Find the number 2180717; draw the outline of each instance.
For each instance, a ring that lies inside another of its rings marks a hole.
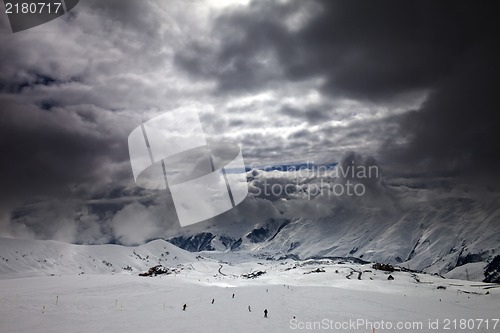
[[[58,2],[56,3],[52,3],[48,2],[48,3],[43,2],[33,3],[35,2],[29,3],[18,3],[12,4],[14,3],[7,2],[5,5],[5,14],[40,14],[44,12],[47,13],[58,13],[61,9],[62,3]]]

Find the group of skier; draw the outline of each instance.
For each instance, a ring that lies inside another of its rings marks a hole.
[[[268,310],[266,309],[264,309],[264,318],[268,318]],[[186,311],[187,306],[186,302],[182,307],[182,311]],[[251,312],[251,306],[249,304],[248,308],[248,311]],[[211,304],[213,304],[215,303],[215,299],[213,298],[211,302]],[[235,294],[233,292],[232,296],[233,300],[235,298]]]

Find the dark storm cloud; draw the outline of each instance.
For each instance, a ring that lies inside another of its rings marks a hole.
[[[181,79],[162,75],[162,70],[168,71],[169,53],[180,25],[189,25],[189,19],[178,23],[177,29],[165,29],[165,25],[172,25],[177,11],[181,10],[178,3],[170,3],[168,13],[160,8],[161,2],[139,4],[135,1],[89,1],[78,5],[70,14],[41,26],[13,35],[8,28],[0,31],[0,61],[0,185],[0,236],[57,239],[72,242],[101,242],[121,238],[129,240],[122,232],[118,238],[119,226],[111,227],[114,215],[132,203],[147,207],[151,205],[151,192],[143,191],[136,194],[128,154],[127,137],[131,130],[169,104],[178,102],[177,97],[182,89]],[[5,16],[0,15],[1,26],[6,26]],[[184,16],[178,15],[180,22]]]
[[[422,1],[414,2],[389,0],[374,2],[356,1],[317,1],[319,9],[314,11],[314,16],[302,28],[295,31],[291,22],[287,24],[287,20],[307,9],[303,2],[293,1],[285,3],[254,1],[248,9],[237,9],[219,17],[213,32],[219,36],[219,43],[192,42],[191,47],[177,53],[176,63],[192,74],[216,78],[221,90],[262,89],[265,84],[277,79],[302,80],[314,77],[324,77],[324,91],[332,94],[364,99],[392,99],[401,94],[431,87],[438,81],[450,75],[457,63],[477,41],[494,29],[494,12],[486,5],[472,7],[470,2],[460,1]]]
[[[217,44],[210,40],[193,40],[187,47],[177,51],[174,60],[177,65],[196,77],[201,77],[210,80],[216,79],[220,91],[246,90],[253,91],[256,87],[263,88],[273,81],[281,78],[276,60],[275,48],[284,47],[289,41],[289,34],[280,20],[283,11],[290,11],[288,4],[283,6],[272,2],[253,2],[249,8],[230,10],[230,14],[221,16],[213,28],[213,35],[219,38]]]
[[[135,31],[145,36],[149,35],[152,37],[157,35],[161,30],[157,28],[161,25],[161,18],[158,14],[159,8],[155,2],[140,2],[134,1],[112,0],[104,1],[92,0],[90,4],[92,9],[102,17],[108,17],[113,23],[123,25],[129,27],[131,31]]]
[[[323,1],[324,11],[319,17],[297,34],[296,39],[300,46],[294,47],[294,53],[282,53],[281,59],[285,64],[288,77],[299,79],[312,75],[327,74],[325,89],[333,94],[344,94],[351,97],[376,99],[385,98],[393,98],[399,94],[419,89],[427,89],[452,73],[454,67],[473,45],[493,28],[494,20],[491,10],[483,6],[471,6],[471,2],[457,1],[420,1],[414,2],[392,1],[369,2],[361,1]],[[293,55],[304,55],[297,58]]]
[[[0,29],[0,63],[0,182],[0,235],[58,239],[73,242],[118,242],[134,244],[165,233],[177,220],[168,194],[137,189],[132,177],[127,148],[127,135],[141,122],[192,101],[213,106],[213,111],[202,112],[201,118],[207,139],[224,139],[240,144],[246,161],[258,164],[299,160],[338,162],[341,156],[353,150],[367,157],[378,151],[377,159],[385,170],[405,170],[408,174],[441,175],[494,174],[499,161],[497,102],[495,95],[499,54],[492,51],[498,39],[493,10],[488,3],[417,1],[256,1],[247,6],[228,7],[218,13],[189,1],[91,1],[81,3],[70,14],[36,29],[14,35]],[[272,217],[278,210],[269,201],[259,199],[223,216],[240,221],[260,210]],[[427,95],[427,102],[421,106],[414,99]],[[0,18],[0,26],[7,27],[5,19]]]
[[[495,96],[499,71],[497,47],[499,36],[495,11],[489,2],[475,3],[468,1],[354,1],[317,1],[313,10],[308,9],[304,2],[294,1],[283,3],[254,1],[248,9],[235,9],[220,16],[212,32],[219,38],[217,43],[194,42],[175,56],[176,63],[192,75],[216,79],[219,91],[257,91],[274,87],[280,82],[298,82],[315,78],[322,78],[321,91],[326,95],[384,104],[399,103],[412,94],[419,92],[431,92],[422,108],[399,117],[394,126],[395,117],[389,116],[391,137],[381,146],[380,153],[388,162],[437,174],[442,173],[450,175],[481,173],[494,174],[499,161],[498,100]],[[334,112],[284,106],[281,113],[293,117],[301,117],[313,124],[333,117]],[[292,17],[309,12],[311,16],[295,29]],[[192,57],[195,48],[203,48],[204,57]],[[357,135],[354,130],[349,137],[355,141]]]
[[[3,189],[0,194],[3,201],[12,198],[24,198],[57,194],[71,184],[83,183],[106,177],[105,164],[111,161],[116,162],[125,161],[128,157],[127,147],[119,135],[108,131],[99,124],[100,118],[99,112],[91,112],[79,113],[58,108],[54,108],[49,111],[43,110],[34,105],[26,104],[7,98],[0,98],[0,105],[2,109],[2,116],[0,120],[0,150],[2,154],[0,177]]]
[[[404,165],[409,166],[411,171],[419,170],[421,174],[457,176],[471,180],[480,180],[484,183],[498,186],[500,178],[498,167],[500,160],[500,133],[498,129],[500,125],[500,103],[498,97],[498,80],[500,76],[500,52],[483,44],[474,49],[450,77],[443,81],[420,109],[401,116],[400,127],[396,136],[387,141],[383,153],[393,167]]]

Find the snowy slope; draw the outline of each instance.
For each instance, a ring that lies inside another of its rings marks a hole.
[[[340,212],[334,217],[315,219],[298,219],[287,225],[274,240],[263,244],[263,248],[296,254],[303,258],[315,256],[354,256],[368,261],[383,262],[402,265],[413,269],[444,274],[458,266],[472,262],[483,262],[483,267],[500,253],[500,219],[498,208],[492,212],[485,212],[478,208],[479,204],[460,200],[437,202],[430,208],[427,203],[415,207],[410,211],[400,216],[395,216],[385,211],[359,208],[357,212],[350,211]]]
[[[324,330],[350,332],[372,332],[372,326],[376,326],[376,332],[382,332],[381,325],[392,325],[395,332],[446,332],[450,331],[491,332],[500,330],[498,307],[500,303],[500,285],[445,279],[432,275],[398,271],[390,273],[373,269],[370,264],[361,265],[343,260],[328,259],[299,261],[289,259],[277,261],[242,252],[206,252],[212,259],[195,256],[162,241],[155,241],[139,247],[105,246],[78,246],[49,241],[2,240],[0,244],[1,256],[10,258],[1,265],[0,279],[0,332],[121,332],[274,332],[309,331],[306,325],[323,325]],[[157,263],[166,251],[170,252],[161,264],[176,265],[183,268],[179,274],[139,277],[137,273]],[[469,327],[465,330],[453,327],[453,320],[466,320]],[[136,272],[112,270],[123,265],[134,265]],[[260,276],[250,279],[242,276],[259,272]],[[348,329],[339,329],[334,325],[347,325],[354,322]],[[264,308],[269,310],[269,318],[263,318]],[[396,325],[410,325],[405,329],[396,329]],[[81,276],[79,264],[87,272]],[[186,311],[182,311],[182,304],[188,305]],[[114,263],[109,267],[101,261]],[[395,278],[391,281],[387,280],[389,275]],[[62,256],[59,262],[53,261]]]
[[[0,238],[0,278],[7,278],[29,276],[36,276],[77,274],[116,273],[124,271],[134,273],[144,272],[151,267],[159,264],[169,267],[174,267],[180,264],[197,261],[196,255],[181,249],[163,240],[156,240],[141,246],[133,247],[128,247],[116,245],[96,245],[90,246],[69,244],[53,241],[21,240]]]

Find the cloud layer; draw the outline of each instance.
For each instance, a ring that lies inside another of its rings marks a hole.
[[[174,108],[196,102],[205,105],[200,115],[207,140],[238,142],[248,165],[265,165],[292,161],[333,162],[356,160],[378,162],[387,181],[444,188],[486,184],[488,194],[497,190],[499,146],[496,83],[499,74],[496,21],[490,4],[477,5],[467,1],[420,1],[415,3],[387,0],[370,3],[362,1],[257,1],[216,7],[210,1],[153,1],[146,3],[113,0],[82,2],[67,15],[36,28],[12,35],[5,14],[0,20],[0,70],[0,185],[0,236],[56,239],[84,243],[118,242],[131,244],[166,235],[177,223],[169,194],[143,190],[134,185],[127,148],[127,135],[142,122]],[[217,223],[265,219],[283,211],[279,198],[254,197],[234,211],[223,214]],[[325,211],[305,201],[295,205],[305,212]]]

